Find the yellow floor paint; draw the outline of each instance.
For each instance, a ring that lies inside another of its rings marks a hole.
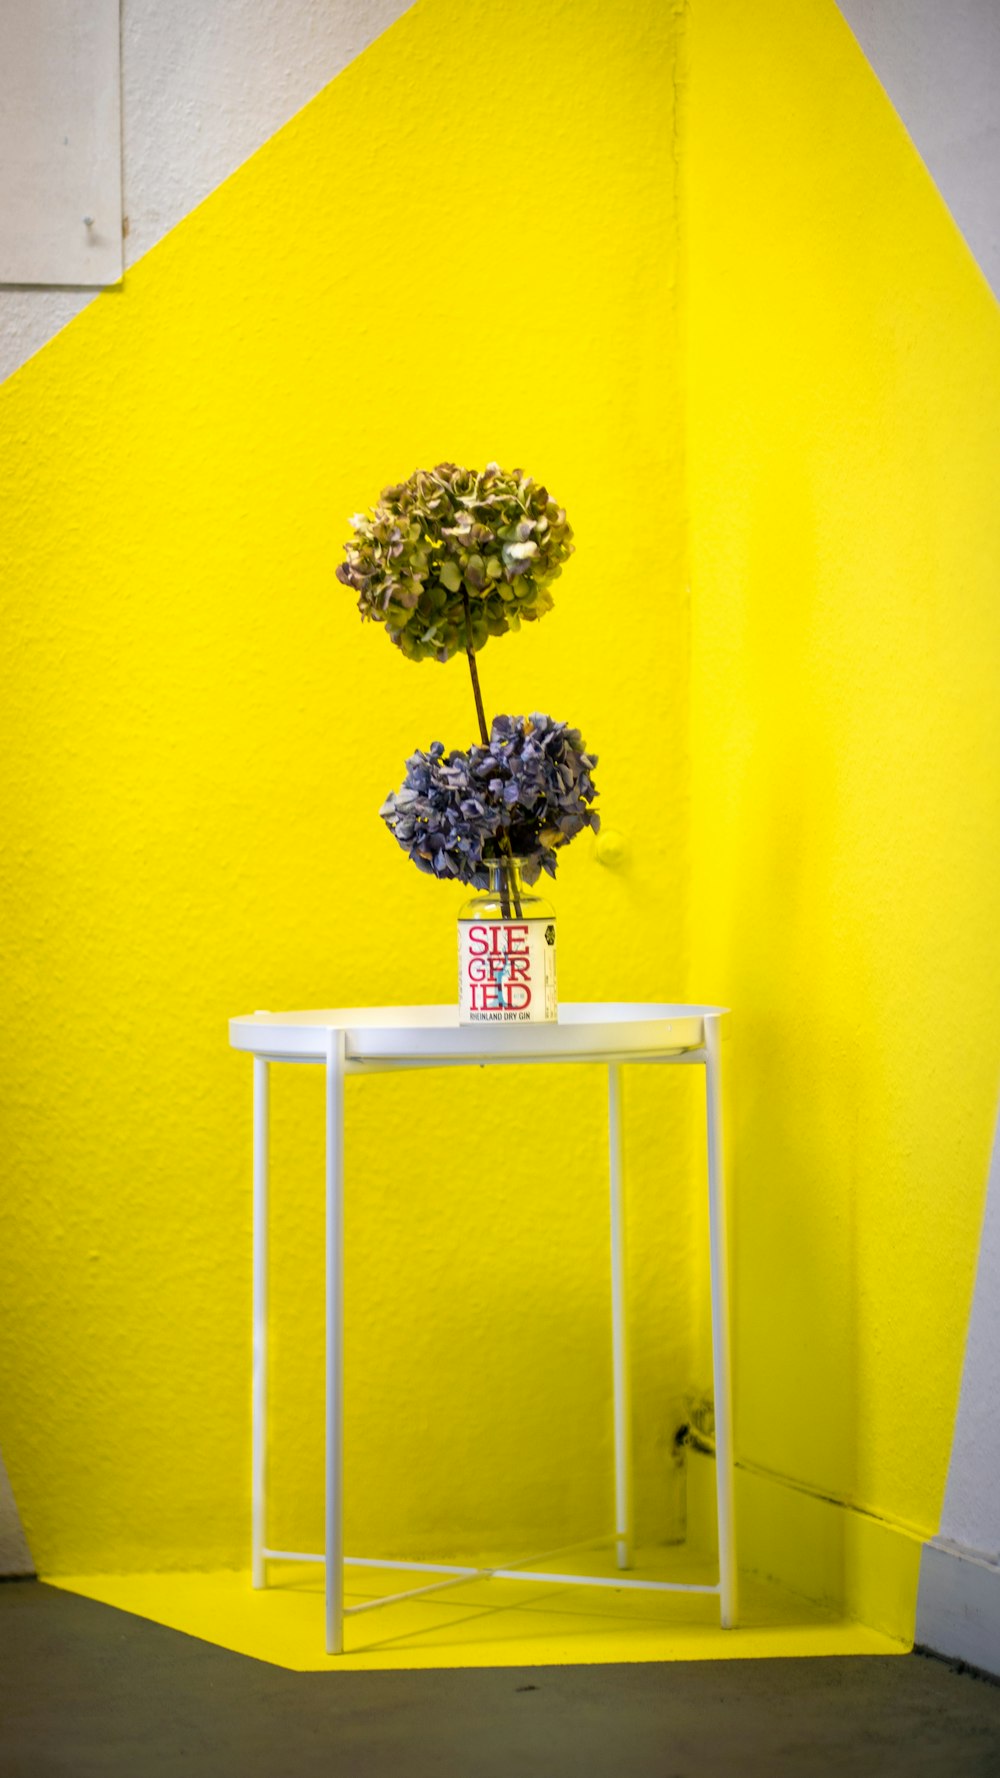
[[[436,1596],[397,1604],[347,1620],[347,1652],[341,1657],[325,1656],[322,1575],[319,1565],[273,1564],[267,1592],[254,1592],[246,1571],[182,1572],[48,1577],[49,1584],[125,1610],[227,1649],[297,1671],[509,1666],[862,1654],[905,1654],[908,1646],[861,1624],[845,1621],[771,1583],[747,1576],[741,1582],[741,1627],[728,1633],[719,1627],[716,1599],[706,1595],[669,1595],[522,1581],[474,1580]],[[348,1604],[396,1591],[419,1578],[389,1571],[347,1571]],[[656,1563],[644,1562],[633,1572],[644,1578],[674,1578],[686,1571],[662,1551]],[[598,1572],[575,1562],[575,1572]]]

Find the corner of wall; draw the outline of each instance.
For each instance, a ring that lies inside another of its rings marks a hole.
[[[21,1523],[3,1459],[0,1453],[0,1579],[27,1578],[34,1576],[35,1567]]]

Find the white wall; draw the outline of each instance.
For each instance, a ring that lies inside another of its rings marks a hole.
[[[1000,1675],[1000,1125],[994,1147],[960,1397],[939,1534],[923,1551],[917,1619],[917,1642]]]
[[[33,0],[29,8],[20,0],[0,0],[0,164],[6,173],[0,192],[0,283],[102,287],[119,282],[123,267],[121,188],[120,0]]]
[[[125,251],[126,268],[145,253],[407,9],[413,0],[169,0],[122,0],[122,76],[124,208],[128,223]],[[0,379],[10,374],[73,318],[95,293],[81,290],[4,287],[0,289]]]
[[[971,1551],[1000,1568],[1000,1132],[998,1128],[994,1150],[960,1398],[939,1538]]]
[[[1000,292],[1000,0],[839,0],[840,8],[892,102],[995,294]]]
[[[33,1563],[16,1508],[3,1460],[0,1454],[0,1578],[7,1578],[30,1575],[34,1572]]]

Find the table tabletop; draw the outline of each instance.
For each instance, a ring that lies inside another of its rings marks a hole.
[[[230,1020],[230,1045],[269,1060],[325,1061],[330,1031],[343,1031],[347,1068],[369,1071],[379,1065],[481,1064],[485,1062],[657,1060],[701,1050],[709,1023],[716,1023],[720,1037],[728,1021],[727,1008],[669,1003],[561,1003],[557,1022],[488,1022],[459,1025],[457,1005],[397,1006],[313,1009],[287,1012],[257,1012]]]

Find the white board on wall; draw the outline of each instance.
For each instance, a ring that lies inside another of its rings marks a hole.
[[[122,275],[121,119],[119,0],[0,0],[0,284],[98,286],[119,282]]]

